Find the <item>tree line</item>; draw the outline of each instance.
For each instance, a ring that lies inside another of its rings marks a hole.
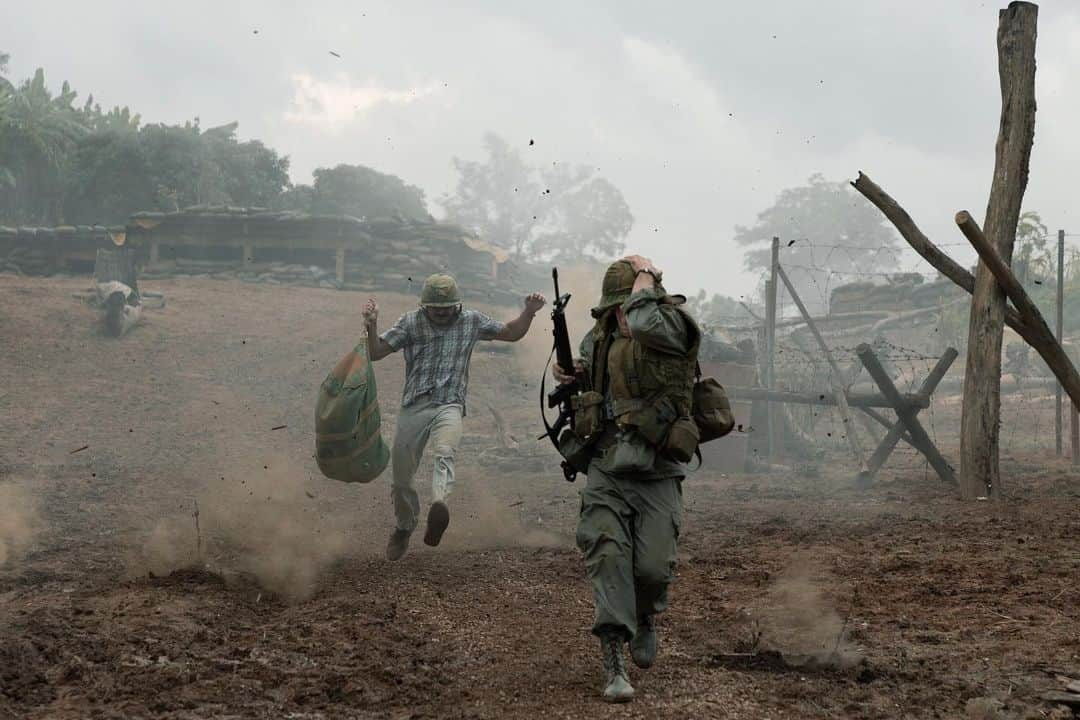
[[[382,217],[432,223],[424,190],[393,175],[356,163],[315,169],[311,184],[292,184],[289,175],[289,158],[258,140],[240,140],[235,122],[205,129],[197,118],[178,124],[146,123],[127,107],[102,108],[91,95],[80,105],[77,92],[65,81],[57,93],[49,88],[43,68],[18,84],[8,78],[8,55],[0,52],[0,225],[121,224],[135,211],[174,211],[197,205],[230,205],[371,218]],[[524,260],[562,260],[587,255],[610,257],[621,253],[634,220],[620,190],[585,166],[565,164],[541,169],[525,161],[519,150],[491,132],[482,139],[488,157],[478,161],[453,158],[458,175],[457,188],[440,199],[447,221],[457,223]]]

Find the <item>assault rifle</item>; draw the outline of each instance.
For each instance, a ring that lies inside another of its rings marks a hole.
[[[559,385],[546,394],[547,408],[559,407],[559,414],[554,424],[549,424],[544,413],[545,384],[547,372],[546,366],[541,383],[541,413],[546,431],[545,435],[550,438],[556,449],[560,450],[559,435],[568,424],[573,427],[573,416],[572,397],[580,391],[579,381]],[[553,268],[552,272],[555,294],[552,305],[553,337],[553,354],[559,367],[566,372],[574,373],[574,362],[565,315],[565,310],[571,298],[571,294],[560,294],[557,268]],[[577,472],[569,463],[564,460],[562,466],[565,478],[571,482],[575,479]]]

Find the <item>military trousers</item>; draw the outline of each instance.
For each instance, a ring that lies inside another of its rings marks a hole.
[[[420,510],[418,494],[415,485],[415,476],[426,447],[430,444],[434,454],[434,464],[432,478],[432,501],[445,501],[452,491],[454,483],[454,455],[462,437],[463,421],[463,407],[458,404],[437,404],[422,398],[418,401],[400,410],[391,454],[392,470],[392,496],[397,528],[412,531],[416,527]]]
[[[683,519],[682,477],[642,480],[605,472],[594,461],[589,467],[586,484],[581,493],[581,510],[576,535],[576,542],[584,557],[587,575],[594,591],[595,614],[592,632],[597,635],[616,632],[629,639],[636,635],[639,619],[664,611],[668,604],[668,587],[674,578],[678,538]]]

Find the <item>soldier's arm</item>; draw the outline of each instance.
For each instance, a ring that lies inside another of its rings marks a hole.
[[[635,340],[653,349],[663,352],[684,355],[689,351],[690,340],[686,322],[682,315],[674,306],[659,302],[662,296],[653,286],[636,290],[622,307],[632,336]],[[639,278],[649,276],[643,273]]]

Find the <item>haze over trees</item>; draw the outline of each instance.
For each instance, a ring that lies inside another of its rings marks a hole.
[[[830,286],[860,279],[859,273],[886,273],[898,267],[900,241],[880,212],[852,191],[846,181],[832,182],[815,173],[808,180],[806,185],[782,190],[772,206],[759,213],[753,227],[736,226],[734,238],[737,244],[749,247],[744,256],[746,270],[765,273],[770,268],[771,238],[777,236],[781,241],[780,261],[807,305],[823,311],[826,300],[825,289]],[[854,273],[831,278],[830,273]]]
[[[361,165],[340,164],[332,168],[315,169],[313,186],[297,185],[282,195],[280,203],[282,207],[320,214],[342,214],[362,218],[388,215],[403,220],[434,221],[427,209],[423,189],[407,184],[399,178]]]
[[[609,258],[618,256],[625,248],[625,239],[633,225],[633,216],[621,192],[609,181],[599,176],[594,168],[560,163],[542,167],[529,164],[518,150],[497,134],[489,132],[482,139],[487,158],[482,161],[453,158],[453,164],[459,175],[456,189],[441,200],[449,221],[462,225],[493,244],[507,249],[517,258],[531,260],[574,261],[586,256]]]

